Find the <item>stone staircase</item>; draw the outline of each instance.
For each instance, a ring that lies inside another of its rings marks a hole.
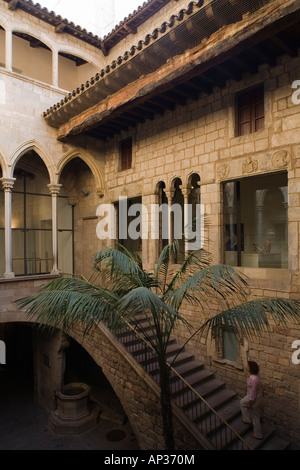
[[[290,442],[277,434],[274,428],[265,422],[262,423],[263,439],[259,440],[250,438],[252,431],[250,426],[241,422],[240,399],[234,391],[228,389],[223,381],[219,380],[214,373],[206,369],[203,363],[195,359],[194,355],[185,350],[181,350],[182,346],[174,339],[170,339],[167,349],[167,359],[175,372],[171,374],[171,388],[173,401],[199,430],[216,450],[241,450],[249,448],[255,450],[286,450],[290,448]],[[129,332],[118,335],[118,339],[142,367],[146,370],[156,383],[159,383],[159,373],[158,364],[150,354],[145,355],[145,344]],[[235,433],[242,437],[242,440],[237,437]],[[199,396],[205,400],[204,404]],[[228,429],[227,422],[232,429]],[[146,322],[144,328],[148,328]],[[216,418],[214,411],[218,414]]]

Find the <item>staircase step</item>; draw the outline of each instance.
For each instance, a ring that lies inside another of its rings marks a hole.
[[[141,350],[132,353],[133,355],[140,364],[147,364],[152,362],[156,360],[154,355],[151,358],[151,352],[149,355],[149,359],[145,360],[145,353],[142,348]],[[166,351],[166,357],[168,361],[169,359],[167,358],[171,357],[175,357],[180,350],[181,350],[181,346],[177,343],[175,342],[168,345]]]
[[[214,373],[206,370],[207,369],[201,369],[188,375],[188,372],[183,381],[179,378],[171,383],[172,396],[176,397],[175,396],[189,389],[189,385],[194,389],[202,383],[214,378]],[[186,365],[188,366],[188,362]]]
[[[242,436],[244,440],[248,443],[253,450],[257,450],[261,449],[263,445],[270,441],[270,439],[273,439],[274,435],[274,428],[271,427],[263,423],[262,426],[263,439],[260,440],[251,438],[250,436],[253,432],[252,428],[249,430]],[[228,448],[234,450],[238,450],[242,447],[240,442],[237,442],[233,444],[232,445],[232,446]]]
[[[182,408],[187,416],[209,440],[213,445],[215,449],[242,450],[247,449],[246,441],[253,450],[285,450],[290,447],[290,443],[287,439],[276,434],[273,428],[262,422],[263,440],[258,440],[250,437],[253,431],[252,427],[242,422],[240,406],[240,402],[236,392],[227,389],[224,382],[216,378],[213,372],[206,370],[204,363],[196,360],[193,354],[185,350],[181,350],[180,346],[173,337],[169,342],[167,349],[167,361],[184,380],[180,379],[175,372],[171,372],[171,388],[173,401]],[[155,381],[159,384],[159,365],[157,360],[149,354],[149,358],[145,361],[144,347],[135,335],[124,332],[118,336],[119,341],[124,345],[133,356],[147,371]],[[140,321],[149,332],[151,328],[147,320],[143,321],[142,316]],[[189,385],[197,392],[193,392]],[[241,436],[241,440],[235,433]]]
[[[205,401],[209,404],[211,408],[215,410],[231,400],[236,396],[236,393],[230,390],[224,388],[208,396]],[[198,422],[202,418],[206,416],[210,413],[212,413],[211,409],[204,403],[198,398],[198,401],[189,405],[190,406],[183,407],[188,417],[194,422]]]
[[[179,375],[184,378],[189,374],[194,372],[199,371],[204,369],[204,363],[194,360],[189,361],[189,362],[177,365],[174,368]]]
[[[260,448],[260,450],[288,450],[290,446],[290,442],[287,439],[280,436],[276,434],[274,434],[271,439],[268,440],[264,442]]]
[[[232,430],[224,424],[220,428],[217,432],[215,432],[210,436],[210,440],[215,448],[219,450],[231,448],[236,450],[241,449],[247,450],[247,445],[241,441],[235,432],[244,439],[243,435],[247,432],[251,433],[250,426],[242,422],[241,415],[232,420],[228,423]]]
[[[172,356],[168,358],[168,362],[171,363],[176,356],[175,362],[173,365],[174,369],[175,368],[179,365],[181,365],[185,364],[194,359],[194,355],[193,354],[186,351],[182,351],[182,352],[177,355],[178,354],[173,354]],[[158,362],[156,360],[155,363],[151,364],[150,368],[147,368],[147,369],[151,375],[151,377],[158,382],[159,368]]]
[[[145,345],[140,342],[136,341],[132,341],[131,344],[123,343],[127,349],[131,352],[131,354],[135,356],[140,354],[144,356],[146,348]],[[167,349],[167,355],[176,351],[176,352],[180,350],[181,348],[175,340],[176,339],[173,339],[169,341]],[[150,335],[149,339],[153,340],[154,336],[151,336]]]
[[[222,406],[218,408],[217,413],[221,418],[227,422],[233,421],[232,420],[240,415],[241,417],[240,404],[239,400],[234,398]],[[211,434],[219,429],[224,425],[222,420],[215,418],[212,419],[212,413],[209,414],[201,419],[197,420],[196,424],[198,428],[204,430],[206,435]]]
[[[195,386],[193,390],[189,389],[188,388],[181,393],[178,393],[174,398],[174,400],[180,407],[185,408],[190,406],[194,403],[197,403],[200,399],[198,395],[203,398],[206,399],[209,395],[214,393],[221,388],[224,388],[224,383],[215,379],[211,379],[199,384]]]

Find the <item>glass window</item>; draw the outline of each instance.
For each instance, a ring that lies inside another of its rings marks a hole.
[[[264,88],[262,84],[256,87],[242,92],[237,95],[237,135],[240,136],[252,133],[264,128]]]
[[[142,255],[142,227],[141,223],[142,217],[141,211],[142,197],[137,197],[135,198],[125,199],[116,203],[117,225],[118,243],[123,246],[129,251],[137,254],[141,259]]]
[[[132,139],[131,137],[121,141],[120,145],[121,163],[121,171],[126,170],[131,168],[132,166]]]
[[[224,205],[225,263],[233,266],[275,268],[288,268],[288,222],[287,217],[288,203],[288,189],[287,172],[241,179],[224,183]]]
[[[68,202],[67,197],[59,197],[58,200],[58,267],[61,272],[65,274],[73,274],[73,210],[72,206]]]
[[[16,275],[41,274],[50,272],[52,268],[52,209],[51,196],[47,188],[48,180],[41,176],[37,177],[22,170],[16,170],[16,180],[12,194],[12,237],[13,259],[13,270]]]
[[[234,362],[236,362],[237,358],[238,346],[236,335],[232,331],[224,330],[223,331],[222,339],[223,353],[223,359]]]
[[[4,192],[2,188],[0,191],[0,277],[2,277],[5,271],[5,248],[4,229],[4,200]]]

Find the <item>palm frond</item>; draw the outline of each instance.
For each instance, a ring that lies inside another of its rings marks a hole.
[[[216,300],[220,299],[226,302],[230,301],[244,301],[247,297],[247,283],[245,277],[232,267],[225,265],[214,265],[204,267],[192,275],[178,288],[172,291],[168,290],[165,295],[165,300],[169,302],[175,309],[179,309],[184,299],[196,304],[202,304],[204,300],[209,301],[213,299]]]
[[[174,240],[174,242],[164,247],[160,254],[157,265],[154,272],[154,277],[159,281],[161,286],[162,292],[164,292],[168,277],[170,264],[178,252],[179,246],[178,240]]]
[[[210,261],[211,255],[206,251],[202,249],[188,254],[188,256],[186,257],[171,281],[169,282],[168,286],[168,290],[174,290],[178,285],[180,283],[184,282],[193,275],[210,265]]]
[[[165,303],[159,295],[145,287],[137,287],[126,294],[121,298],[116,307],[119,313],[125,319],[129,322],[133,319],[137,328],[149,342],[156,351],[160,348],[166,348],[169,336],[173,328],[174,324],[178,321],[182,322],[186,326],[190,325],[178,311]],[[154,335],[147,335],[147,331],[144,327],[145,320],[153,334]]]
[[[271,328],[269,317],[275,322],[275,325],[287,325],[288,321],[300,324],[300,301],[291,300],[287,299],[270,297],[270,298],[257,299],[240,304],[218,314],[206,321],[197,331],[207,336],[208,332],[216,333],[225,330],[233,331],[241,338],[243,337],[250,338],[254,336],[259,336],[263,333],[270,332]]]
[[[99,270],[103,269],[103,267],[108,268],[109,266],[111,275],[115,275],[121,272],[125,274],[132,275],[137,275],[140,273],[141,269],[129,252],[125,253],[122,251],[112,248],[106,248],[96,253],[94,257],[94,269]]]
[[[112,248],[107,248],[96,253],[94,260],[94,269],[102,273],[103,278],[104,278],[108,288],[115,289],[121,289],[123,285],[124,292],[133,288],[144,285],[150,288],[156,286],[157,284],[153,277],[142,268],[142,263],[138,257],[124,248],[122,251]]]
[[[90,284],[85,281],[71,278],[60,278],[44,286],[40,292],[16,301],[19,308],[25,308],[29,318],[34,318],[36,323],[47,325],[54,328],[61,328],[67,332],[73,325],[82,324],[86,333],[93,326],[100,321],[115,322],[115,311],[114,306],[119,300],[118,296],[113,292]]]

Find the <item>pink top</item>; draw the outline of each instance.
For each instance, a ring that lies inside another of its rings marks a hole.
[[[250,400],[253,401],[258,398],[262,397],[262,386],[261,381],[259,375],[257,375],[251,374],[249,378],[248,383],[247,394]]]

